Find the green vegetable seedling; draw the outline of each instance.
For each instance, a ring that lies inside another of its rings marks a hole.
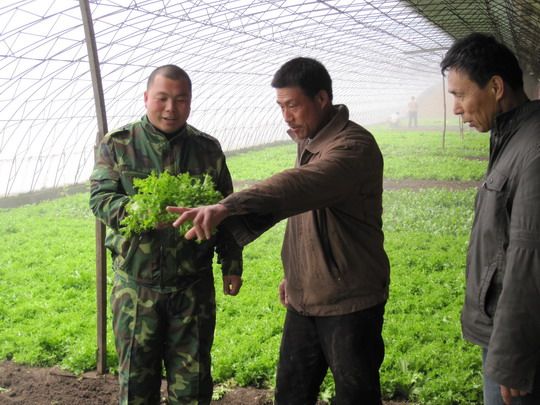
[[[159,175],[154,172],[144,179],[134,179],[134,183],[137,193],[131,196],[126,206],[126,216],[121,222],[121,233],[127,237],[155,229],[161,224],[169,223],[175,220],[177,215],[166,212],[166,206],[172,206],[193,207],[214,204],[223,198],[220,192],[215,189],[212,178],[206,173],[201,177],[193,176],[186,172],[175,176],[166,171]],[[191,226],[191,222],[186,222],[179,229],[180,234],[184,235]]]

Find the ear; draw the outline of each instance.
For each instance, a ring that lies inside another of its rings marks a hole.
[[[316,100],[319,104],[322,109],[324,109],[328,107],[331,103],[330,98],[326,90],[321,90],[316,94],[315,98]]]
[[[500,101],[504,96],[505,94],[505,90],[504,81],[501,76],[497,75],[493,75],[488,84],[490,91],[492,91],[495,97],[496,101]]]
[[[144,93],[144,102],[146,108],[147,106],[148,94],[146,90]]]

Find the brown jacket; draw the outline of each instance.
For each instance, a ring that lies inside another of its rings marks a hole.
[[[283,171],[245,190],[233,194],[221,201],[232,214],[243,216],[229,222],[237,240],[242,245],[247,244],[279,220],[290,217],[288,221],[282,251],[289,305],[301,314],[316,316],[342,315],[371,307],[385,302],[388,296],[389,276],[389,262],[383,247],[382,215],[382,192],[383,160],[379,149],[372,135],[366,130],[350,120],[347,106],[336,106],[336,113],[329,123],[311,139],[302,141],[298,145],[298,156],[295,168]],[[233,226],[243,219],[244,227]]]

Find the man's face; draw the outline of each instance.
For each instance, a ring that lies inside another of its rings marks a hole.
[[[186,123],[190,113],[191,95],[189,84],[186,80],[173,80],[161,75],[157,75],[154,79],[151,85],[144,94],[144,100],[148,118],[152,125],[165,133],[173,133],[181,129]]]
[[[491,86],[491,81],[487,83],[485,87],[481,88],[474,82],[470,79],[468,74],[459,70],[454,69],[450,69],[448,73],[448,90],[454,97],[453,113],[462,116],[464,123],[468,123],[470,127],[476,128],[480,132],[486,132],[490,130],[499,111],[499,107],[497,101],[497,94]]]
[[[312,99],[304,94],[303,90],[299,87],[276,88],[277,102],[281,109],[284,120],[288,125],[292,134],[296,139],[301,140],[314,136],[322,126],[326,117],[325,110],[329,102],[326,92],[321,91]]]

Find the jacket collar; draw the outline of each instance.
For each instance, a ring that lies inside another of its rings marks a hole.
[[[498,157],[504,145],[508,143],[518,131],[522,122],[528,118],[526,117],[535,113],[540,113],[540,101],[536,100],[537,101],[529,101],[514,109],[500,114],[496,116],[494,125],[490,134],[490,146],[488,170],[490,170],[493,164]]]
[[[529,101],[514,109],[497,115],[495,119],[495,124],[491,133],[496,137],[505,137],[509,134],[512,134],[515,127],[524,117],[536,111],[540,111],[540,100],[535,100],[533,101]]]
[[[313,154],[317,153],[325,148],[335,137],[336,133],[340,132],[347,124],[349,120],[349,113],[348,108],[344,105],[335,105],[334,108],[333,116],[329,122],[313,137],[302,141],[301,144],[306,150]]]
[[[172,142],[177,139],[187,134],[187,130],[188,124],[184,125],[181,129],[176,132],[172,134],[167,134],[152,125],[148,118],[146,114],[141,118],[143,125],[148,133],[155,137],[164,138],[170,142]]]

